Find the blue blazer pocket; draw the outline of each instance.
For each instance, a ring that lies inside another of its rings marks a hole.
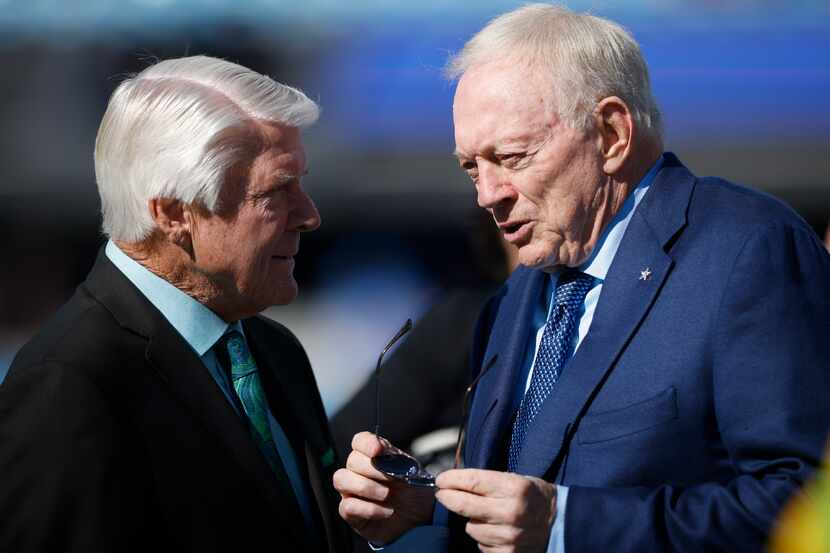
[[[619,409],[585,415],[580,423],[577,438],[580,445],[597,443],[619,438],[640,432],[674,419],[678,417],[677,398],[676,388],[672,386],[657,395],[650,398]]]

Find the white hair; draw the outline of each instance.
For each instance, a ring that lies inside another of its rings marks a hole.
[[[302,129],[314,123],[319,115],[319,107],[300,91],[237,64],[204,56],[195,56],[161,61],[121,83],[112,95],[98,131],[95,148],[95,174],[102,205],[103,232],[113,239],[128,242],[139,242],[150,236],[155,226],[148,209],[148,201],[153,198],[173,198],[188,203],[197,203],[211,211],[215,210],[226,172],[246,155],[251,155],[250,127],[256,121],[274,122]],[[247,140],[240,140],[240,134],[246,134]]]
[[[656,140],[661,141],[662,131],[660,112],[652,94],[647,66],[637,43],[623,27],[609,20],[586,14],[575,13],[562,6],[543,4],[530,4],[495,18],[467,42],[461,51],[448,61],[445,74],[451,80],[459,77],[472,66],[504,59],[518,59],[535,69],[542,68],[551,78],[554,105],[558,114],[566,124],[574,128],[587,129],[591,127],[593,110],[599,100],[616,95],[627,104],[639,129]]]

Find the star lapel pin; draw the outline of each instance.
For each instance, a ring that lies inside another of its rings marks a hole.
[[[649,280],[652,274],[652,272],[649,267],[645,267],[640,273],[639,280],[644,281],[645,281]]]

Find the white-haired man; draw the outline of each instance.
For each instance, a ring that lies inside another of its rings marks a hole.
[[[318,107],[301,92],[241,66],[218,59],[200,56],[162,61],[121,83],[111,98],[96,140],[95,167],[108,243],[74,296],[17,355],[0,390],[0,550],[17,552],[170,551],[244,551],[270,543],[273,550],[331,552],[349,550],[348,529],[336,515],[337,496],[330,484],[335,458],[320,398],[305,352],[288,329],[256,314],[269,306],[292,302],[298,291],[292,272],[301,234],[319,227],[320,215],[300,183],[307,169],[300,131],[318,118]]]
[[[486,551],[644,552],[759,551],[781,505],[818,464],[830,421],[830,327],[830,259],[812,230],[788,208],[772,198],[720,179],[697,179],[673,155],[663,153],[659,113],[651,94],[647,68],[635,40],[616,23],[549,5],[530,5],[499,17],[471,39],[450,65],[451,76],[460,76],[453,107],[457,158],[475,184],[480,205],[490,211],[507,240],[517,247],[521,265],[485,309],[477,326],[473,373],[493,364],[477,384],[467,431],[464,468],[438,475],[435,514],[430,516],[432,498],[382,477],[369,462],[382,448],[373,434],[357,434],[346,467],[334,475],[341,496],[340,514],[364,537],[393,551]]]

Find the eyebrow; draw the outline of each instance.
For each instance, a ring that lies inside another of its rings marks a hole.
[[[293,179],[298,178],[305,176],[309,174],[309,170],[306,166],[301,172],[291,172],[281,169],[276,171],[269,176],[272,179],[279,181],[280,184],[283,184]]]
[[[517,147],[529,150],[537,146],[543,145],[549,140],[552,135],[550,134],[542,138],[537,138],[530,133],[526,133],[520,135],[506,138],[497,143],[488,146],[489,151],[497,153],[506,149],[511,150]],[[460,151],[456,148],[452,154],[459,162],[472,159],[476,155],[468,156]]]

